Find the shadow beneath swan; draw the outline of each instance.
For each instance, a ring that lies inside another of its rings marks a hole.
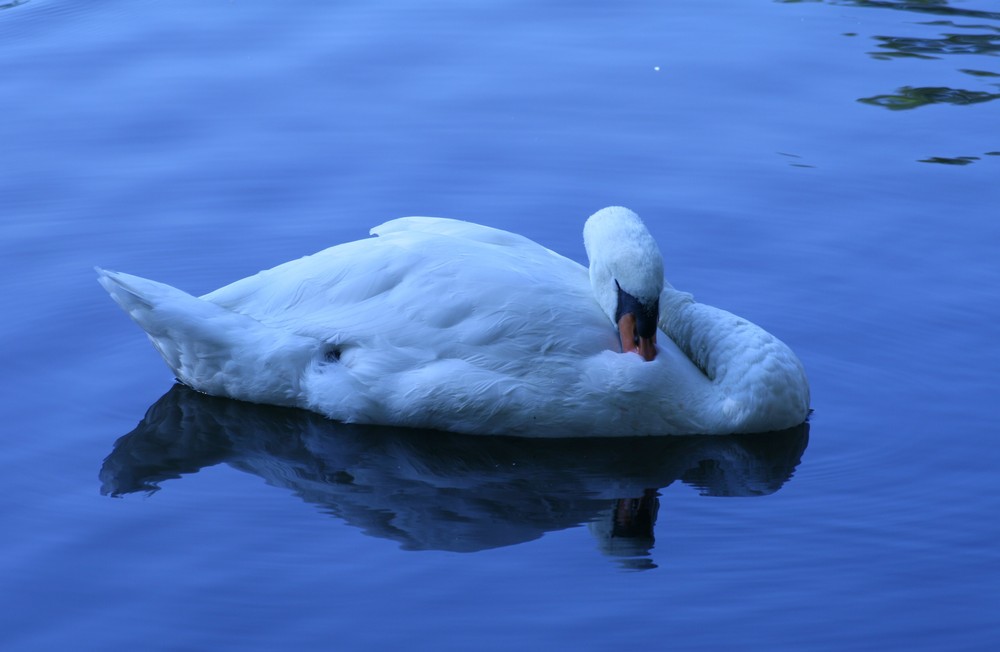
[[[707,496],[763,496],[777,491],[791,476],[808,442],[808,423],[787,431],[757,435],[641,438],[530,439],[460,435],[429,431],[340,424],[301,410],[263,406],[203,395],[177,384],[149,409],[137,428],[117,441],[101,468],[102,494],[116,496],[137,492],[155,493],[163,482],[221,463],[262,477],[268,484],[285,488],[370,535],[395,540],[408,550],[432,549],[469,552],[527,542],[549,532],[588,523],[602,550],[633,567],[653,567],[649,558],[659,503],[658,491],[679,479]]]

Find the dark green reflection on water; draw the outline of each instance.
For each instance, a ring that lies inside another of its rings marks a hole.
[[[933,59],[952,54],[978,54],[993,55],[1000,52],[1000,33],[996,34],[944,34],[939,38],[923,38],[880,36],[873,37],[881,43],[879,47],[889,51],[879,51],[870,53],[874,58],[887,59],[908,57],[912,58]]]
[[[918,162],[960,166],[967,165],[979,160],[979,157],[972,156],[946,157],[940,157],[934,156],[926,159],[922,159]]]
[[[927,31],[937,29],[941,32],[927,36],[901,35],[872,35],[878,49],[868,54],[875,59],[889,61],[901,59],[941,60],[953,55],[974,55],[994,57],[1000,55],[1000,12],[952,6],[951,0],[774,0],[781,3],[820,2],[839,7],[895,10],[941,17],[936,20],[901,23],[909,30],[918,29]],[[936,104],[962,106],[985,103],[1000,98],[998,79],[1000,71],[978,68],[958,68],[961,73],[973,77],[986,87],[972,90],[944,85],[926,86],[901,86],[893,92],[858,98],[858,102],[895,111],[904,111]],[[979,155],[945,156],[930,156],[918,162],[952,166],[965,166],[980,160],[982,156],[995,156],[997,152],[989,151]],[[858,32],[847,32],[845,36],[856,37]],[[984,1],[984,5],[995,7],[997,3]]]
[[[960,69],[959,71],[963,73],[977,77],[1000,78],[1000,73],[970,69]]]
[[[950,28],[954,30],[975,30],[979,33],[958,32],[941,34],[936,37],[925,37],[881,35],[873,37],[880,49],[870,53],[875,59],[890,60],[899,58],[938,59],[951,55],[977,55],[1000,56],[1000,27],[983,23],[961,24],[948,19],[917,23],[923,26]],[[958,106],[983,103],[1000,98],[1000,93],[983,90],[969,90],[944,86],[902,86],[894,92],[857,99],[859,102],[895,111],[912,109],[933,104],[949,104]],[[829,5],[889,9],[966,18],[974,18],[1000,21],[1000,13],[952,7],[947,0],[910,0],[895,2],[888,0],[825,0]],[[1000,72],[966,68],[959,71],[982,80],[1000,77]],[[941,159],[952,164],[968,164],[967,156],[959,159]],[[798,2],[803,0],[776,0],[780,2]]]
[[[840,6],[898,10],[904,11],[939,15],[1000,20],[1000,13],[992,11],[986,11],[958,8],[950,6],[949,0],[906,0],[902,1],[882,0],[825,0],[829,4]],[[824,0],[775,0],[775,2],[784,3],[815,2]]]
[[[895,93],[878,95],[866,98],[859,98],[859,102],[882,107],[892,110],[908,110],[934,104],[966,105],[986,102],[1000,98],[1000,93],[991,93],[943,87],[913,87],[905,86],[898,89]]]
[[[918,162],[925,163],[930,163],[955,166],[961,166],[968,165],[976,161],[980,160],[980,156],[968,156],[946,157],[933,156],[928,158],[919,160]],[[984,156],[1000,156],[1000,152],[995,151],[985,152]]]

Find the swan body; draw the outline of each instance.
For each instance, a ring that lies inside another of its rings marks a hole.
[[[592,216],[584,230],[591,270],[521,236],[472,223],[440,218],[411,217],[389,221],[371,230],[377,237],[339,245],[245,278],[198,298],[164,284],[122,273],[98,269],[100,283],[144,330],[180,381],[201,392],[254,402],[305,408],[339,421],[428,428],[470,433],[552,437],[747,433],[788,428],[805,421],[809,410],[809,388],[801,363],[787,346],[761,328],[728,312],[696,302],[663,280],[662,259],[646,229],[631,211],[613,206]],[[626,337],[615,330],[614,292],[631,296],[643,310],[658,303],[658,332],[652,359],[622,351]]]

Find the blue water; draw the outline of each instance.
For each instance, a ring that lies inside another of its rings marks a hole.
[[[1000,640],[1000,458],[995,400],[1000,360],[1000,7],[988,0],[780,2],[745,0],[609,3],[513,2],[31,2],[0,4],[0,235],[3,451],[0,462],[0,648],[11,651],[369,649],[993,650]],[[516,231],[583,262],[581,227],[586,216],[608,203],[628,205],[643,216],[661,245],[672,284],[765,326],[796,350],[810,375],[815,411],[807,428],[761,438],[683,438],[648,442],[538,442],[342,427],[306,414],[202,397],[178,388],[145,337],[96,285],[92,265],[121,269],[202,293],[263,268],[354,238],[386,219],[414,213],[458,217]]]

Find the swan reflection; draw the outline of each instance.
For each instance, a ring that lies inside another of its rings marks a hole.
[[[138,427],[118,440],[99,473],[104,495],[157,492],[163,482],[222,462],[259,476],[273,486],[283,487],[368,534],[397,541],[407,550],[475,551],[527,542],[549,532],[588,523],[603,552],[649,566],[660,490],[678,479],[708,496],[760,496],[775,492],[789,479],[807,444],[808,424],[790,430],[764,435],[594,439],[529,439],[459,435],[436,432],[339,424],[305,411],[256,405],[207,396],[177,384],[150,408]]]

